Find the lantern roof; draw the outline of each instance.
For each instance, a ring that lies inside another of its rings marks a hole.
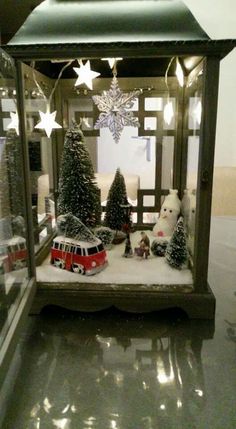
[[[67,0],[46,0],[36,7],[9,43],[11,45],[31,45],[75,43],[100,43],[133,42],[148,42],[209,40],[209,36],[204,31],[185,4],[179,0]]]

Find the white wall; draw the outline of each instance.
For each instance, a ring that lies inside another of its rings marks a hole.
[[[150,160],[147,159],[146,146],[146,140],[140,139],[138,137],[138,129],[136,128],[127,126],[123,129],[118,145],[114,141],[112,135],[107,128],[100,129],[100,137],[98,137],[98,173],[112,173],[114,174],[117,168],[121,169],[122,174],[132,174],[140,176],[140,188],[154,189],[155,185],[155,137],[151,138],[150,156]]]
[[[236,48],[230,54],[221,61],[219,92],[217,129],[216,141],[215,162],[215,166],[236,166]],[[236,38],[236,0],[184,0],[184,1],[207,34],[213,39],[227,39]]]

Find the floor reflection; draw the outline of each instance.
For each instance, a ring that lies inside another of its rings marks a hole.
[[[25,429],[45,429],[49,428],[66,429],[163,429],[196,428],[196,419],[205,405],[206,396],[201,354],[203,341],[213,337],[214,327],[210,322],[182,320],[173,316],[171,321],[168,314],[158,315],[128,315],[112,311],[97,314],[81,314],[51,310],[38,318],[27,343],[20,375],[16,387],[12,404],[4,428]]]

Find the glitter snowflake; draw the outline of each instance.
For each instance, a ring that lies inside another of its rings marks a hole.
[[[117,78],[114,76],[112,80],[111,86],[109,90],[104,92],[101,96],[97,95],[92,97],[94,102],[97,106],[100,112],[101,112],[98,119],[95,124],[94,128],[97,129],[108,127],[113,137],[115,142],[118,143],[120,138],[121,132],[125,126],[130,126],[139,127],[140,125],[137,117],[134,117],[133,112],[125,109],[131,109],[134,104],[135,98],[140,95],[140,91],[136,90],[129,93],[123,93],[119,87]]]

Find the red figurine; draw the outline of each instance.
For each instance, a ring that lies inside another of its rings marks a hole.
[[[150,254],[150,241],[147,235],[143,230],[141,233],[141,239],[139,243],[139,247],[136,247],[135,250],[135,254],[140,257],[147,259]]]

